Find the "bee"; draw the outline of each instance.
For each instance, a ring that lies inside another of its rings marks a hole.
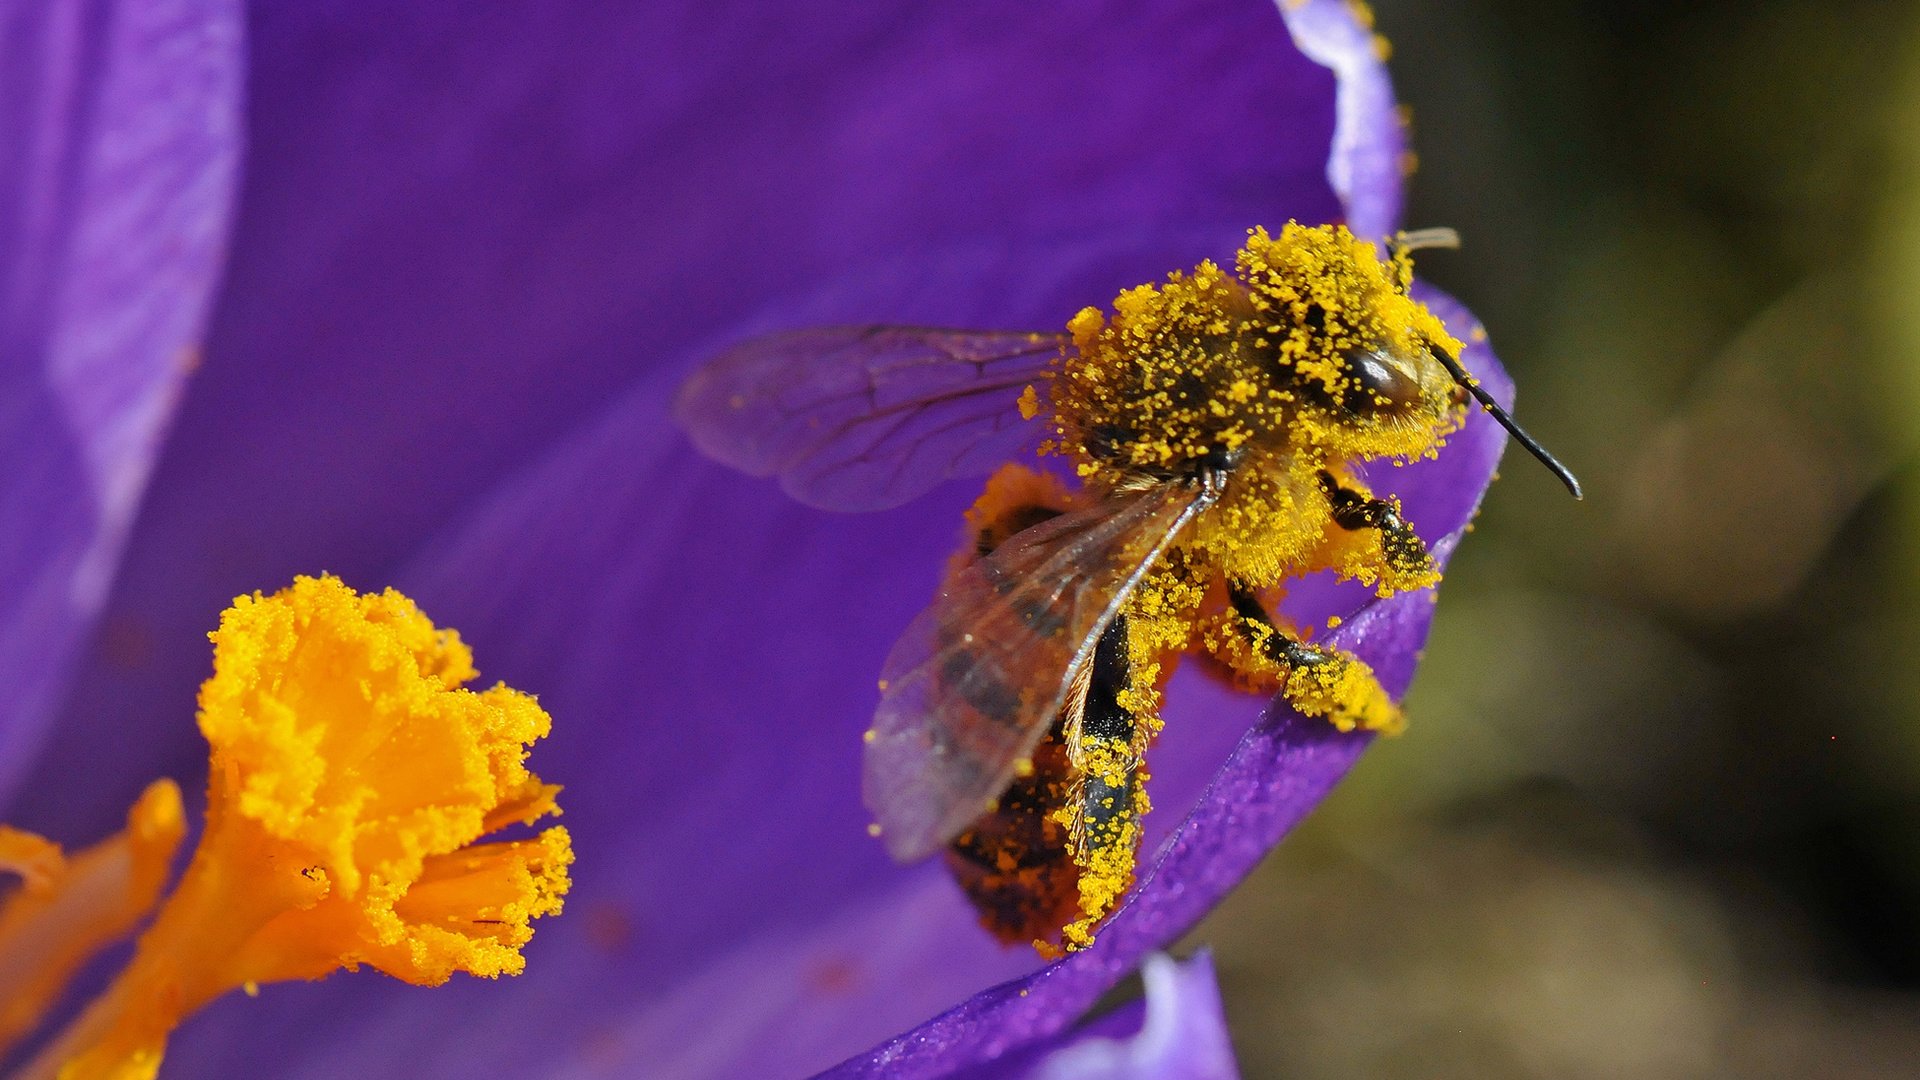
[[[881,698],[865,741],[863,795],[889,853],[904,863],[941,852],[989,931],[1049,953],[1084,947],[1131,887],[1147,800],[1145,762],[1166,677],[1181,656],[1201,656],[1245,689],[1272,694],[1343,729],[1397,730],[1402,715],[1362,660],[1311,641],[1274,613],[1287,581],[1320,569],[1363,582],[1383,597],[1437,582],[1436,566],[1395,499],[1375,497],[1362,480],[1366,462],[1430,457],[1463,422],[1471,398],[1580,496],[1579,483],[1476,384],[1457,359],[1464,345],[1412,294],[1412,251],[1458,244],[1450,229],[1399,234],[1383,254],[1341,226],[1288,225],[1276,235],[1254,228],[1229,269],[1208,261],[1075,314],[1061,334],[861,325],[807,329],[754,338],[705,364],[680,389],[675,415],[704,453],[753,475],[777,476],[788,493],[814,507],[865,512],[901,504],[956,476],[993,472],[937,597],[903,632],[880,671]]]

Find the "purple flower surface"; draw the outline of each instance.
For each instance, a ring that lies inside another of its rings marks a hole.
[[[44,669],[49,690],[0,707],[0,820],[76,841],[106,832],[152,776],[204,774],[191,701],[209,666],[205,634],[230,596],[326,569],[365,589],[393,583],[473,644],[484,676],[536,692],[557,719],[539,770],[560,783],[578,858],[565,916],[542,923],[519,980],[421,990],[359,975],[221,1001],[181,1030],[168,1055],[177,1075],[364,1075],[936,1076],[976,1067],[1067,1033],[1099,995],[1198,920],[1336,783],[1367,743],[1183,673],[1170,691],[1142,884],[1090,949],[1053,966],[991,942],[938,866],[895,867],[865,832],[858,753],[887,646],[932,592],[972,491],[962,482],[900,509],[860,517],[815,512],[702,458],[668,420],[672,392],[693,364],[755,331],[876,320],[1039,329],[1201,258],[1229,256],[1249,225],[1344,220],[1375,236],[1397,224],[1403,135],[1371,36],[1343,1],[1192,0],[1140,10],[1085,4],[804,10],[750,6],[525,3],[463,9],[364,3],[255,6],[246,25],[245,156],[231,225],[216,163],[232,161],[233,131],[191,184],[213,220],[102,210],[101,224],[178,258],[127,280],[179,273],[171,307],[133,291],[50,313],[17,375],[9,336],[6,445],[39,446],[63,330],[159,319],[102,354],[106,375],[165,399],[224,254],[203,354],[120,562],[104,614],[23,606],[48,632],[0,638],[0,672]],[[1439,459],[1376,475],[1443,558],[1472,514],[1503,443],[1478,413]],[[1315,581],[1293,595],[1297,617],[1349,616],[1334,636],[1403,691],[1432,612],[1428,594],[1387,601]],[[66,514],[29,546],[9,526],[0,551],[0,600],[72,580],[73,553],[109,541],[97,515]],[[84,445],[121,438],[117,414],[67,408],[63,436]],[[0,509],[73,487],[7,470]],[[1503,400],[1512,390],[1483,345],[1463,358]],[[235,108],[233,80],[173,120]],[[161,163],[124,183],[167,191]],[[1472,319],[1434,297],[1457,334]],[[89,203],[52,210],[80,229]],[[93,631],[71,674],[57,661]],[[128,120],[157,141],[165,117]]]
[[[0,464],[0,684],[8,688],[0,714],[0,794],[5,794],[31,762],[101,606],[182,384],[197,360],[197,346],[225,250],[240,138],[241,15],[232,0],[161,0],[116,6],[57,3],[11,7],[0,27]]]

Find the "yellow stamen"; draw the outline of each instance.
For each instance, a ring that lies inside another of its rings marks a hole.
[[[35,834],[0,825],[0,871],[19,875],[25,890],[40,892],[49,889],[65,869],[65,858],[58,845]]]
[[[102,948],[122,938],[151,910],[168,876],[170,861],[185,831],[180,792],[170,780],[152,783],[129,811],[125,830],[67,859],[56,845],[32,834],[0,826],[0,868],[22,875],[22,887],[0,905],[0,1051],[33,1028],[79,966]]]
[[[24,1077],[151,1077],[158,1068],[168,1035],[183,1018],[225,992],[368,965],[418,985],[438,985],[457,971],[488,977],[521,972],[532,919],[560,911],[572,856],[566,830],[554,827],[527,839],[475,843],[496,830],[556,813],[556,792],[524,767],[528,744],[548,734],[550,720],[531,697],[500,685],[477,693],[460,687],[476,676],[470,653],[454,632],[437,630],[410,601],[396,592],[359,596],[335,578],[302,578],[278,594],[237,598],[215,633],[215,674],[201,688],[199,723],[212,748],[206,829],[187,869],[115,984],[23,1070]]]

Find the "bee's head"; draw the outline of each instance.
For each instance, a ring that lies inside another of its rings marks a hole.
[[[1439,416],[1467,401],[1466,390],[1454,382],[1428,348],[1407,349],[1376,345],[1352,347],[1342,352],[1338,377],[1329,382],[1311,376],[1303,380],[1304,396],[1336,409],[1356,423],[1404,422],[1423,416]]]
[[[1411,294],[1411,252],[1423,247],[1457,247],[1458,236],[1446,228],[1399,234],[1385,263],[1374,262],[1370,247],[1353,241],[1341,231],[1306,230],[1315,236],[1308,242],[1331,249],[1294,290],[1334,297],[1342,316],[1333,318],[1324,299],[1311,299],[1301,326],[1288,339],[1294,354],[1278,361],[1292,373],[1308,413],[1318,412],[1318,425],[1307,424],[1308,437],[1352,456],[1406,455],[1413,440],[1437,440],[1456,426],[1469,399],[1475,400],[1580,498],[1582,488],[1570,472],[1522,429],[1461,366],[1457,358],[1461,346]],[[1294,236],[1297,226],[1290,226],[1270,250]]]
[[[1438,238],[1426,237],[1426,243],[1395,247],[1387,258],[1340,226],[1305,227],[1291,223],[1276,236],[1256,229],[1237,261],[1238,277],[1246,284],[1253,341],[1265,358],[1271,384],[1294,403],[1290,418],[1278,432],[1287,443],[1319,446],[1335,457],[1413,457],[1431,452],[1461,418],[1463,398],[1434,352],[1462,347],[1435,315],[1411,296],[1411,246],[1431,246]]]
[[[1467,388],[1456,382],[1435,356],[1435,344],[1414,325],[1410,334],[1392,334],[1343,348],[1338,383],[1343,391],[1338,398],[1342,408],[1359,420],[1404,420],[1424,414],[1438,416],[1467,402]],[[1400,321],[1416,324],[1432,317],[1423,306],[1411,299],[1411,252],[1422,248],[1457,247],[1460,239],[1452,229],[1431,229],[1397,235],[1379,277],[1357,271],[1346,285],[1352,294],[1364,297],[1366,310],[1394,314],[1386,309],[1394,305],[1410,305],[1411,318],[1402,313]],[[1362,267],[1364,255],[1354,260]]]

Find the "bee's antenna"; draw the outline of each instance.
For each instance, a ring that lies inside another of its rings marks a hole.
[[[1535,440],[1510,416],[1446,350],[1434,346],[1433,354],[1457,382],[1467,390],[1514,438],[1566,485],[1575,499],[1583,499],[1583,492],[1580,482],[1567,468]]]
[[[1496,402],[1479,385],[1449,353],[1435,345],[1432,352],[1455,380],[1464,388],[1524,447],[1566,485],[1576,500],[1584,498],[1581,484],[1571,471],[1536,441]],[[1461,241],[1457,231],[1446,226],[1396,232],[1390,241],[1390,250],[1395,256],[1422,249],[1459,249]]]

